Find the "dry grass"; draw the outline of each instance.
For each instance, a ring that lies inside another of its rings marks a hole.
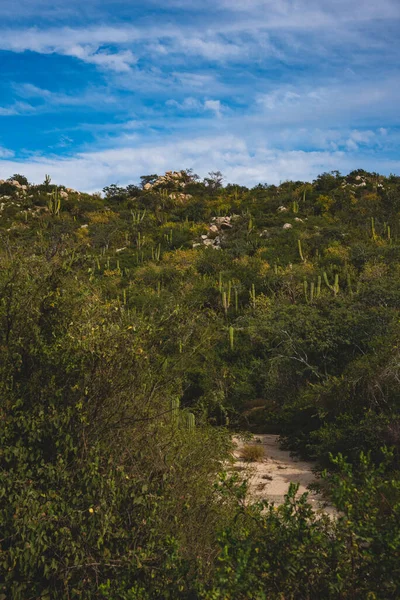
[[[259,445],[245,445],[240,451],[240,456],[244,461],[249,462],[259,462],[263,460],[265,455],[264,454],[264,448]]]

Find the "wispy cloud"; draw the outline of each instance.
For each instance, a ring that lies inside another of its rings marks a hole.
[[[246,0],[145,0],[141,3],[112,0],[69,0],[68,4],[59,0],[20,0],[11,12],[9,3],[0,3],[0,15],[3,25],[0,41],[3,63],[12,65],[0,84],[2,93],[0,142],[5,146],[26,148],[37,157],[24,160],[18,170],[28,169],[32,176],[52,170],[54,178],[73,181],[84,189],[95,189],[115,179],[128,182],[135,164],[135,176],[151,171],[192,166],[201,172],[217,168],[225,171],[227,178],[250,183],[259,179],[273,181],[290,177],[306,178],[323,169],[374,165],[373,170],[395,167],[400,144],[398,106],[400,102],[398,79],[400,4],[397,0],[357,0]],[[13,123],[30,114],[30,128],[13,129]],[[17,159],[5,163],[5,156],[0,154],[2,168],[16,171]],[[61,155],[49,157],[49,149]]]
[[[2,160],[0,164],[0,176],[7,176],[14,172],[23,172],[30,180],[41,182],[45,173],[49,172],[55,182],[68,184],[82,190],[95,191],[114,181],[124,184],[138,181],[141,175],[151,172],[159,172],[180,167],[193,167],[201,176],[218,167],[222,170],[228,181],[252,185],[262,182],[277,183],[288,178],[303,180],[313,180],[320,172],[336,169],[347,172],[355,168],[363,168],[385,172],[398,172],[400,168],[400,161],[368,154],[348,152],[341,150],[325,150],[313,151],[277,149],[261,143],[255,146],[240,137],[229,135],[223,135],[216,137],[199,137],[189,140],[160,141],[156,143],[141,143],[132,147],[123,147],[93,152],[80,153],[74,156],[65,158],[37,156],[22,161],[14,160]]]

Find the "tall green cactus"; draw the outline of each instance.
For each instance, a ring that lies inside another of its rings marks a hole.
[[[193,431],[195,427],[195,417],[193,413],[189,412],[185,412],[184,415],[184,420],[186,428],[190,431]]]
[[[318,275],[317,282],[317,289],[316,296],[319,297],[320,297],[321,293],[321,289],[322,279],[321,275]]]
[[[298,239],[298,249],[300,257],[300,258],[304,263],[305,261],[305,259],[303,254],[301,241],[302,240]]]
[[[313,303],[314,299],[315,288],[315,284],[313,280],[310,285],[310,302]]]
[[[234,329],[231,325],[229,328],[229,338],[230,348],[233,352],[234,348]]]
[[[170,404],[171,420],[174,425],[178,424],[179,418],[180,402],[178,398],[173,398],[170,400]]]
[[[250,293],[250,297],[253,308],[255,308],[256,300],[256,294],[254,282],[251,287]]]
[[[377,239],[377,236],[375,228],[375,221],[374,217],[371,217],[371,229],[372,237],[374,241]]]
[[[49,199],[48,204],[48,208],[50,213],[54,216],[59,216],[60,211],[61,207],[61,199],[59,196],[58,190],[56,188],[52,193]]]
[[[308,282],[306,278],[304,278],[303,284],[305,299],[307,303],[309,302],[308,291]]]
[[[353,295],[353,291],[352,286],[350,273],[347,273],[347,287],[349,292],[352,297]]]
[[[339,292],[339,276],[336,272],[334,279],[334,282],[332,286],[330,283],[327,275],[325,271],[323,274],[324,280],[326,284],[331,291],[333,291],[335,297]]]
[[[225,314],[226,316],[228,311],[228,306],[227,295],[225,291],[223,291],[222,294],[222,304]]]

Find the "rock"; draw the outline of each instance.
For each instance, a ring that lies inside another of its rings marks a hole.
[[[80,228],[88,228],[88,224],[84,224],[83,226],[82,224]]]
[[[278,206],[277,212],[287,212],[288,210],[288,208],[284,206],[280,206],[279,208]]]
[[[68,193],[66,191],[62,190],[59,193],[60,197],[63,199],[68,199]]]
[[[295,217],[294,221],[295,220],[297,222],[303,222],[303,220],[301,218]]]
[[[205,246],[212,246],[214,245],[214,241],[210,239],[206,239],[202,241]]]
[[[286,223],[283,225],[283,229],[286,230],[292,229],[293,225],[289,223]]]
[[[193,243],[192,246],[192,248],[200,247],[202,245],[199,243]]]
[[[21,188],[21,184],[16,180],[12,180],[9,182],[12,186],[13,185],[16,187]]]
[[[181,192],[174,192],[170,194],[169,193],[169,198],[177,200],[183,202],[187,200],[192,198],[192,195],[188,194],[185,194]]]
[[[214,224],[210,226],[209,231],[212,233],[218,233],[218,227]]]
[[[230,217],[217,217],[215,220],[216,225],[221,229],[228,229],[232,228],[231,219]]]
[[[208,236],[207,234],[203,234],[202,236],[201,234],[201,239],[204,240],[205,240],[209,237]]]
[[[127,247],[121,247],[123,248],[116,249],[116,253],[119,253],[127,249],[125,248]]]
[[[146,183],[144,186],[144,190],[148,191],[149,190],[152,188],[152,184],[150,183]]]

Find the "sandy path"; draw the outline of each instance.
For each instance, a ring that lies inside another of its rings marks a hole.
[[[317,480],[312,471],[313,464],[290,456],[288,451],[280,449],[277,435],[265,434],[259,434],[249,443],[263,446],[265,457],[262,461],[250,463],[243,461],[240,457],[240,451],[243,446],[249,444],[236,438],[233,439],[237,445],[234,455],[236,459],[235,469],[244,473],[249,479],[249,493],[254,499],[264,498],[279,504],[284,502],[284,496],[287,492],[290,482],[299,483],[299,494],[309,492],[309,501],[317,510],[322,508],[326,513],[335,514],[335,509],[324,501],[321,496],[307,489],[310,484]]]

